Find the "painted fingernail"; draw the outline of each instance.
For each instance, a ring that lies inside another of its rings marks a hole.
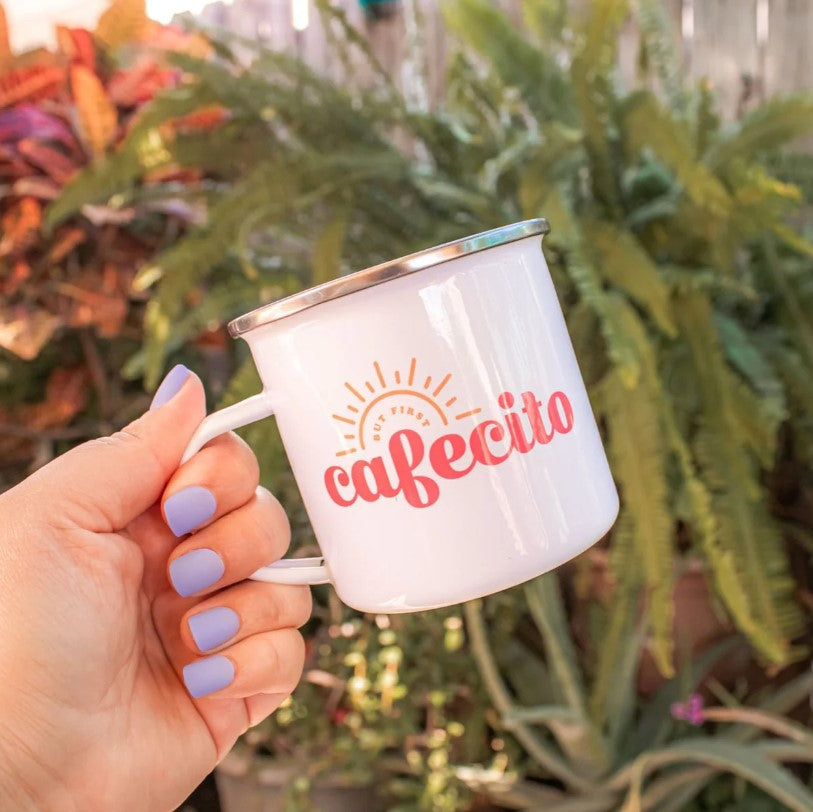
[[[178,364],[169,371],[156,391],[149,409],[156,409],[166,404],[178,393],[191,372],[186,366]]]
[[[237,633],[240,624],[239,615],[228,607],[217,607],[199,613],[189,617],[188,622],[189,629],[196,645],[200,651],[207,651],[224,643],[230,639]]]
[[[168,497],[164,502],[163,507],[164,515],[167,523],[172,532],[178,537],[190,532],[202,524],[214,515],[217,506],[215,497],[210,490],[201,486],[189,486]]]
[[[219,580],[224,573],[225,569],[223,562],[219,555],[210,549],[198,549],[181,556],[170,563],[169,568],[169,577],[173,587],[182,597],[190,596],[210,586]]]
[[[233,681],[235,674],[234,666],[229,658],[217,655],[198,660],[185,666],[183,670],[184,683],[192,697],[199,698],[225,688]]]

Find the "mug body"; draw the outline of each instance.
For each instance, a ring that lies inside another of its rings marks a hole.
[[[428,609],[461,602],[508,588],[556,567],[593,544],[610,528],[618,512],[618,497],[565,324],[537,235],[482,250],[317,305],[246,333],[310,519],[338,594],[347,604],[362,611],[387,613]]]

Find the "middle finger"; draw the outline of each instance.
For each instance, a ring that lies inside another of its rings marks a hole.
[[[258,487],[254,498],[247,504],[201,530],[178,545],[173,551],[168,562],[168,574],[171,584],[182,597],[208,594],[245,579],[259,568],[279,559],[287,549],[290,539],[290,527],[282,506],[271,493],[262,487]]]

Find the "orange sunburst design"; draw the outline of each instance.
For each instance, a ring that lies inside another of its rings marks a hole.
[[[374,376],[355,387],[350,381],[344,381],[344,387],[361,405],[347,404],[344,413],[336,413],[331,416],[344,425],[343,439],[348,442],[348,446],[337,452],[335,456],[344,456],[363,449],[371,442],[380,441],[386,424],[405,420],[424,427],[438,425],[447,426],[451,421],[465,419],[481,412],[481,408],[470,409],[453,415],[446,410],[458,401],[458,396],[446,391],[442,404],[437,398],[448,387],[453,387],[453,373],[444,374],[432,388],[433,375],[427,375],[423,381],[423,386],[416,386],[417,360],[414,356],[410,360],[405,384],[401,369],[393,370],[391,375],[377,360],[373,362]],[[350,433],[348,426],[353,426],[356,433]]]

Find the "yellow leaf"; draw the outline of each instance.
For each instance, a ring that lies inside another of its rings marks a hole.
[[[95,157],[102,155],[115,134],[117,122],[117,113],[100,80],[93,72],[83,65],[74,65],[71,69],[71,87],[78,114],[79,131],[86,150]]]
[[[99,18],[95,33],[96,37],[104,46],[108,50],[114,50],[119,46],[128,42],[140,41],[148,20],[145,0],[113,0],[110,6]]]

